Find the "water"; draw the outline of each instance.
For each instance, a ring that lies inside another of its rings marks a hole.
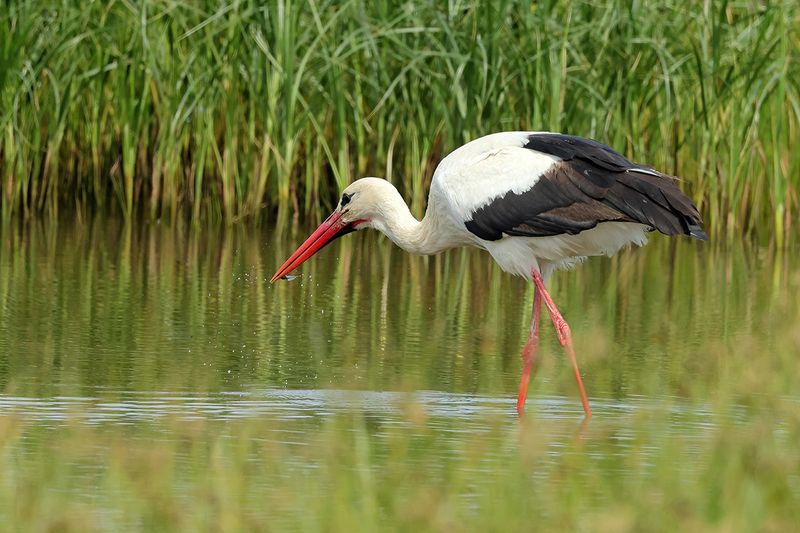
[[[456,498],[465,513],[477,513],[485,502],[484,481],[535,452],[532,482],[586,493],[586,500],[607,506],[610,497],[596,486],[596,477],[617,479],[617,492],[680,461],[683,479],[703,479],[715,466],[720,437],[758,434],[755,443],[768,442],[789,465],[800,464],[792,439],[800,416],[797,358],[800,348],[800,263],[793,252],[736,244],[721,246],[655,236],[649,246],[608,259],[594,259],[553,279],[552,293],[571,326],[594,418],[586,424],[570,368],[545,320],[539,367],[529,390],[526,424],[516,421],[515,402],[532,293],[523,281],[504,274],[480,251],[455,251],[433,258],[409,257],[375,234],[360,233],[332,244],[298,271],[298,279],[269,284],[272,273],[304,238],[306,230],[238,227],[230,230],[201,230],[98,219],[88,224],[31,222],[27,227],[5,225],[0,248],[0,445],[19,470],[14,478],[48,479],[60,488],[58,501],[96,506],[109,526],[187,526],[160,515],[151,522],[129,519],[115,498],[138,492],[114,480],[135,468],[116,456],[146,457],[153,442],[177,466],[166,484],[170,495],[220,481],[211,466],[216,453],[224,455],[228,469],[274,466],[261,449],[278,445],[280,473],[262,473],[236,509],[253,521],[274,518],[257,500],[281,479],[284,497],[302,498],[309,486],[285,481],[332,469],[325,449],[353,436],[354,462],[364,446],[368,470],[380,479],[398,465],[426,465],[425,476],[463,479]],[[556,472],[576,461],[595,462],[575,474],[578,489]],[[60,458],[56,470],[36,470],[53,453]],[[798,498],[800,480],[788,477],[787,495]],[[185,441],[207,444],[206,452],[178,444]],[[472,447],[482,450],[479,461],[466,460]],[[240,464],[230,446],[245,446]],[[4,508],[0,489],[0,515],[20,518]],[[400,480],[396,494],[414,491]],[[391,515],[382,499],[375,506]],[[350,469],[336,475],[350,480]],[[80,450],[89,446],[91,461]],[[294,516],[283,524],[298,526]]]

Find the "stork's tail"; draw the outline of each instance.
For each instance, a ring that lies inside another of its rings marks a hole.
[[[648,169],[628,169],[617,181],[626,187],[651,200],[649,205],[638,205],[626,202],[624,193],[617,198],[625,205],[625,213],[667,235],[677,235],[684,234],[704,241],[709,238],[702,227],[702,219],[697,208],[689,197],[684,194],[676,184],[677,179]]]

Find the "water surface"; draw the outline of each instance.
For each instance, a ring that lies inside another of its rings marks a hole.
[[[0,417],[16,430],[0,431],[0,441],[22,469],[40,465],[44,454],[77,445],[59,441],[68,429],[92,444],[93,467],[62,472],[56,479],[67,499],[97,504],[96,485],[110,483],[114,453],[128,454],[116,439],[159,443],[185,474],[211,465],[210,455],[172,446],[187,439],[284,446],[285,477],[311,476],[326,464],[325,456],[296,451],[338,438],[332,427],[363,438],[374,473],[390,471],[398,461],[449,467],[466,481],[457,500],[473,511],[481,508],[481,481],[508,467],[509,458],[539,450],[529,479],[587,492],[598,505],[609,500],[594,478],[615,478],[621,486],[657,474],[665,465],[679,460],[684,479],[701,478],[714,464],[720,434],[748,435],[767,426],[774,451],[791,465],[799,460],[792,440],[800,411],[796,362],[800,346],[800,265],[793,251],[739,244],[715,245],[654,235],[649,246],[608,259],[597,258],[553,278],[551,292],[572,327],[580,365],[595,417],[586,424],[570,369],[547,322],[543,322],[540,364],[529,391],[527,426],[518,424],[514,407],[532,294],[525,282],[501,273],[486,254],[474,250],[454,251],[432,258],[409,257],[376,234],[360,233],[336,242],[300,270],[298,280],[269,284],[270,276],[306,234],[290,224],[282,231],[244,226],[226,230],[96,220],[90,223],[5,225],[0,245]],[[595,468],[576,472],[577,489],[556,474],[566,461],[596,461]],[[269,520],[270,512],[245,499],[241,512],[253,519]],[[800,496],[800,482],[795,473],[786,478],[787,498]],[[268,464],[263,455],[247,449],[248,464]],[[86,458],[64,451],[64,464],[84,464]],[[119,523],[113,501],[104,503],[111,525]],[[308,485],[299,483],[283,490],[300,498]],[[465,462],[473,445],[483,450],[480,461]],[[275,480],[265,473],[254,486],[266,490]],[[198,481],[170,481],[172,492]],[[199,423],[203,429],[188,438],[186,427]]]

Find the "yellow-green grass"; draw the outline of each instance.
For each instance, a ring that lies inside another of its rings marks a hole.
[[[325,416],[299,411],[296,415],[309,417],[305,424],[266,415],[230,421],[190,413],[148,421],[85,423],[78,412],[59,424],[43,424],[7,413],[0,417],[0,515],[6,528],[18,531],[175,531],[196,530],[249,531],[532,531],[792,531],[800,519],[798,488],[800,416],[797,399],[781,399],[762,389],[748,406],[728,407],[725,396],[710,405],[694,406],[675,399],[676,408],[624,406],[615,417],[613,408],[601,412],[583,429],[576,418],[531,415],[522,423],[496,413],[469,417],[433,415],[412,400],[394,404],[396,416],[356,411]],[[755,364],[754,378],[771,380],[762,364]],[[681,409],[699,409],[703,414],[681,414]]]
[[[259,2],[38,2],[26,0],[5,4],[0,12],[0,205],[4,218],[79,209],[142,213],[151,218],[187,216],[232,222],[284,208],[317,217],[330,206],[337,190],[358,176],[379,175],[392,179],[418,210],[424,205],[426,187],[437,160],[449,150],[477,136],[499,130],[524,129],[561,131],[600,139],[635,159],[683,177],[683,188],[695,198],[713,235],[752,233],[782,241],[798,215],[800,96],[800,12],[794,2],[650,2],[628,1],[398,3],[385,1]]]

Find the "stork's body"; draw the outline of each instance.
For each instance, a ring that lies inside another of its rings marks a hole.
[[[328,242],[348,232],[369,227],[380,230],[400,247],[414,254],[434,254],[457,246],[474,246],[487,250],[504,271],[530,279],[536,287],[529,339],[523,350],[524,371],[517,404],[521,414],[538,341],[539,305],[543,301],[552,318],[560,341],[572,361],[586,413],[591,414],[573,353],[569,329],[546,290],[545,281],[555,269],[571,266],[588,256],[610,255],[631,244],[644,245],[647,231],[658,230],[668,235],[684,234],[705,240],[698,211],[669,176],[630,161],[610,148],[593,140],[545,132],[503,132],[479,138],[457,149],[442,160],[433,176],[426,213],[420,222],[413,216],[397,190],[386,180],[365,177],[346,188],[336,210],[273,276],[273,281],[288,274]]]

